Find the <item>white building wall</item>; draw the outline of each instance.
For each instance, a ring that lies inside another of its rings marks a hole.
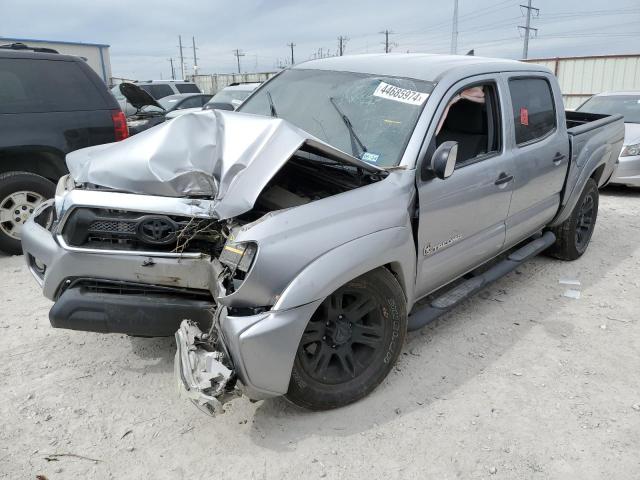
[[[231,74],[193,75],[193,80],[203,93],[210,94],[215,94],[227,86],[233,83],[245,83],[264,82],[276,74],[276,72],[267,72],[263,73],[253,73]]]
[[[31,39],[25,39],[0,37],[0,43],[4,44],[18,42],[24,43],[31,47],[50,48],[54,49],[62,54],[73,55],[86,58],[89,66],[109,85],[112,76],[111,69],[109,49],[108,45],[78,43],[72,42],[60,42]]]
[[[576,57],[532,59],[525,61],[545,66],[556,74],[562,91],[566,109],[573,109],[577,107],[592,95],[608,91],[635,90],[640,91],[640,55],[612,55],[608,56]]]

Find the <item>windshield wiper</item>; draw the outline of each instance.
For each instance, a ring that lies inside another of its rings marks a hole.
[[[336,110],[341,117],[349,132],[351,139],[352,148],[352,152],[358,159],[361,156],[356,155],[356,143],[361,150],[361,154],[367,152],[367,149],[355,132],[353,128],[352,124],[348,117],[343,113],[336,103],[334,97],[329,97],[330,102]]]
[[[266,90],[266,94],[269,102],[270,109],[270,113],[272,117],[276,118],[278,117],[276,109],[270,92]]]

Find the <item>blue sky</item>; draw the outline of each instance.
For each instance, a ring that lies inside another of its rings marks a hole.
[[[111,44],[112,75],[135,79],[166,78],[170,75],[169,57],[178,58],[177,35],[181,34],[187,47],[191,47],[191,37],[196,36],[200,73],[223,73],[236,71],[236,60],[232,52],[236,47],[246,54],[241,59],[242,71],[269,71],[288,60],[290,52],[286,44],[293,41],[296,64],[322,52],[336,53],[339,35],[348,37],[345,53],[381,52],[384,48],[382,30],[388,29],[394,32],[390,37],[395,52],[449,53],[453,0],[339,1],[242,0],[228,1],[193,0],[178,2],[165,0],[111,1],[44,0],[0,1],[0,36],[93,42]],[[531,24],[538,29],[538,37],[530,42],[529,57],[604,54],[640,53],[640,4],[635,0],[610,0],[606,2],[591,0],[534,0],[532,4],[540,9],[540,15]],[[476,55],[521,58],[522,38],[517,26],[524,24],[523,11],[519,5],[527,0],[459,0],[459,54],[474,48]],[[193,63],[192,49],[186,48],[188,74]]]

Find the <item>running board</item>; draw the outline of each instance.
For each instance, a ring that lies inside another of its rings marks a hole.
[[[529,259],[537,255],[552,245],[556,239],[555,235],[548,230],[541,236],[509,254],[507,258],[501,261],[483,273],[472,277],[436,298],[429,304],[422,306],[411,312],[408,318],[408,331],[418,330],[433,321],[482,289],[515,269]]]

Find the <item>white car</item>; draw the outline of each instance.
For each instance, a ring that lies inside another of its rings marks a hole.
[[[169,119],[191,112],[202,110],[216,109],[223,110],[234,110],[242,104],[261,83],[242,83],[229,85],[215,95],[201,108],[192,108],[175,110],[166,114],[166,118]]]
[[[624,116],[625,128],[625,135],[622,150],[619,157],[619,162],[610,182],[612,184],[618,184],[635,187],[640,187],[640,91],[623,91],[621,92],[608,92],[595,95],[580,106],[576,111],[604,114],[620,114]]]

